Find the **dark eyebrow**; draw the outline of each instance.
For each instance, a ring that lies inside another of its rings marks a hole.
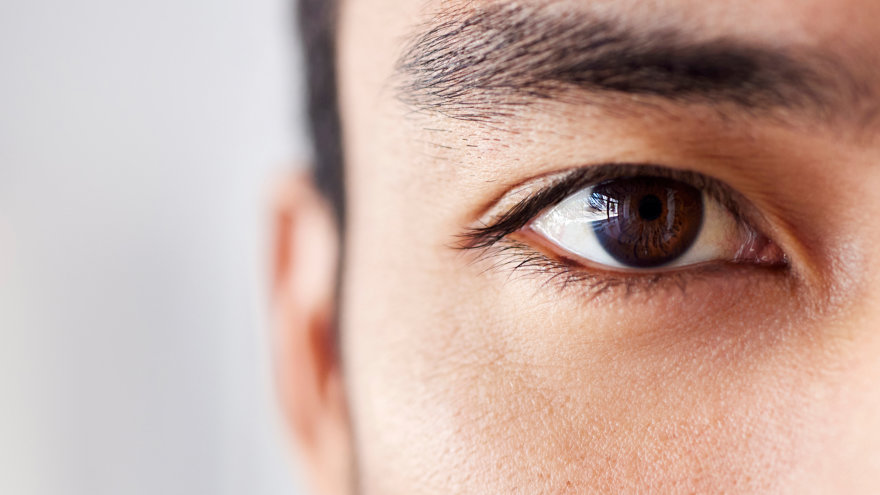
[[[538,5],[496,3],[475,11],[448,13],[414,39],[397,63],[399,98],[413,108],[438,112],[448,116],[470,120],[491,120],[510,115],[514,108],[539,100],[593,97],[594,101],[613,94],[646,95],[681,103],[730,104],[753,113],[781,108],[812,109],[824,117],[840,89],[829,75],[832,59],[799,55],[722,37],[701,42],[686,33],[670,29],[649,31],[632,29],[614,22],[596,19],[575,9],[553,9]]]

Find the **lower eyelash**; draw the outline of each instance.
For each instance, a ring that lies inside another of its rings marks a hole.
[[[503,238],[490,246],[479,249],[479,253],[473,263],[489,263],[482,272],[499,271],[509,271],[509,277],[518,276],[543,279],[542,287],[552,287],[561,292],[577,290],[581,297],[586,296],[589,301],[612,292],[615,297],[628,297],[645,294],[652,297],[666,294],[666,290],[676,290],[682,295],[686,294],[689,284],[698,280],[725,274],[726,270],[735,269],[761,270],[777,272],[788,271],[788,267],[764,267],[733,263],[708,264],[689,268],[688,270],[646,273],[629,273],[624,275],[587,269],[577,262],[563,258],[557,259],[515,239]]]
[[[492,262],[483,272],[503,270],[509,270],[511,276],[518,275],[544,278],[542,287],[553,287],[560,291],[575,289],[582,290],[586,289],[588,297],[595,298],[609,291],[622,289],[627,296],[649,288],[655,287],[662,282],[666,283],[670,282],[684,293],[686,286],[686,276],[682,273],[654,273],[621,277],[610,273],[596,273],[585,269],[577,263],[563,258],[558,260],[550,257],[524,243],[506,237],[493,245],[482,249],[475,262]]]

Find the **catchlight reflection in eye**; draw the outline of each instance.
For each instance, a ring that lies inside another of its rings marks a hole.
[[[715,261],[772,263],[768,256],[778,256],[778,249],[768,249],[770,242],[734,216],[729,209],[691,185],[674,179],[658,177],[634,177],[608,180],[582,189],[540,215],[528,227],[563,251],[594,263],[617,269],[655,269],[681,267]]]

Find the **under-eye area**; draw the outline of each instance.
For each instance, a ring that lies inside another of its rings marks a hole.
[[[742,276],[786,273],[790,262],[782,248],[762,231],[764,220],[748,200],[724,183],[698,173],[651,165],[625,164],[606,164],[580,168],[534,179],[506,193],[494,203],[478,222],[461,236],[460,248],[479,252],[478,259],[488,263],[489,268],[546,275],[546,281],[568,287],[582,284],[595,291],[622,286],[627,289],[654,287],[663,282],[683,288],[689,279],[731,275]]]

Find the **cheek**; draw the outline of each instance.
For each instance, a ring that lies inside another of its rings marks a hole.
[[[473,276],[459,259],[401,253],[352,253],[346,282],[345,357],[361,480],[367,493],[451,493],[532,493],[579,492],[588,487],[603,491],[723,491],[772,491],[805,475],[806,459],[817,458],[824,441],[819,435],[832,401],[814,399],[834,388],[821,372],[819,349],[803,336],[819,332],[772,316],[790,310],[787,306],[754,308],[748,317],[730,318],[731,314],[746,314],[735,300],[727,307],[702,305],[714,318],[690,319],[683,325],[680,314],[650,309],[653,320],[620,304],[586,310],[559,299],[552,290],[542,297],[532,281],[498,283],[489,276]],[[719,325],[718,321],[737,321],[737,325]],[[776,327],[758,325],[773,320]]]

